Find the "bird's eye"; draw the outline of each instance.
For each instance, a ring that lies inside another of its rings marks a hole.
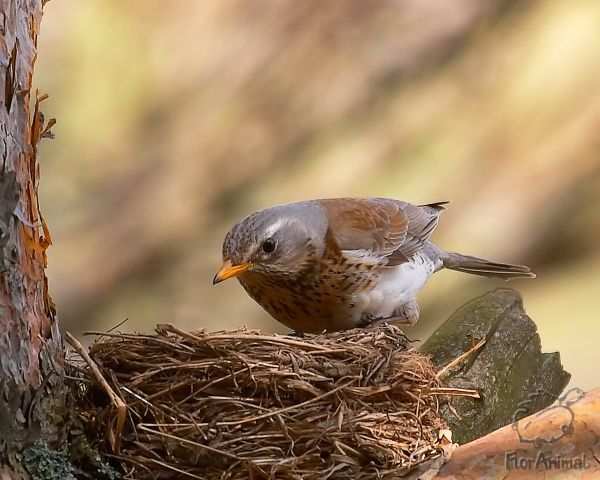
[[[263,241],[262,246],[262,250],[266,253],[271,253],[275,250],[276,246],[276,242],[273,238],[268,238]]]

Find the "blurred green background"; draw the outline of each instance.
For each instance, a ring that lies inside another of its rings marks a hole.
[[[128,317],[123,329],[150,330],[156,322],[172,322],[184,328],[222,329],[246,325],[270,331],[285,331],[252,302],[235,281],[212,287],[211,278],[220,261],[221,241],[232,224],[251,211],[282,202],[317,197],[348,196],[389,196],[418,203],[452,200],[433,239],[446,248],[493,259],[531,265],[538,274],[537,280],[511,283],[524,295],[526,308],[539,326],[545,351],[558,350],[577,387],[599,386],[600,228],[600,2],[488,0],[307,1],[240,1],[188,2],[92,0],[77,2],[53,0],[45,5],[35,82],[52,97],[44,105],[47,117],[57,117],[56,140],[42,144],[42,203],[55,242],[49,251],[50,286],[64,327],[74,332],[108,328]],[[424,306],[420,323],[408,335],[422,339],[467,299],[504,283],[444,271],[433,278],[420,296]]]

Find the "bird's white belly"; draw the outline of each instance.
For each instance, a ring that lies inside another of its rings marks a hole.
[[[410,261],[394,267],[385,268],[375,288],[367,292],[362,292],[363,312],[382,318],[391,316],[397,308],[415,299],[417,293],[425,284],[435,270],[435,263],[425,255],[418,254]]]

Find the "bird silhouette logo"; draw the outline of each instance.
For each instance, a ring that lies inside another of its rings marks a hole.
[[[574,413],[571,407],[585,396],[585,392],[576,387],[569,390],[558,399],[556,403],[533,414],[533,415],[522,418],[529,413],[529,409],[537,397],[545,392],[542,389],[532,393],[527,399],[520,403],[513,415],[513,420],[512,427],[517,434],[521,443],[528,443],[540,448],[546,445],[554,443],[563,438],[572,434],[574,430]],[[553,417],[553,422],[542,422],[543,419]],[[548,424],[552,425],[552,428],[548,428]]]

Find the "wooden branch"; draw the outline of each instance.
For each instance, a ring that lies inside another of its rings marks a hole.
[[[557,403],[538,412],[457,448],[443,466],[433,463],[422,467],[411,475],[409,479],[427,478],[434,480],[502,479],[519,480],[528,480],[556,478],[600,478],[600,388],[586,393],[574,387],[562,396]]]
[[[477,352],[484,346],[486,342],[486,338],[482,338],[478,343],[455,359],[453,360],[436,373],[438,378],[443,378],[458,365],[469,356],[473,353]]]
[[[99,368],[79,341],[70,333],[66,332],[65,337],[68,342],[84,360],[90,368],[94,377],[100,386],[104,389],[115,409],[116,413],[116,424],[114,430],[111,429],[110,424],[107,427],[109,433],[108,437],[113,453],[118,454],[120,450],[121,437],[125,423],[127,411],[127,407],[125,403],[109,384],[102,374]]]

